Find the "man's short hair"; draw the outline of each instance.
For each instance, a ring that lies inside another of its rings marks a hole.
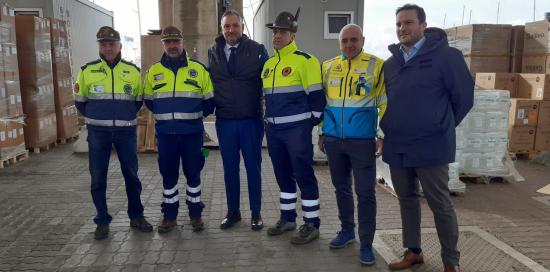
[[[420,23],[424,23],[426,20],[426,16],[425,12],[423,8],[415,4],[405,4],[405,5],[398,8],[397,9],[395,14],[397,15],[400,12],[404,10],[415,10],[417,14],[417,17]]]
[[[226,10],[222,15],[221,19],[228,16],[237,16],[240,20],[241,24],[242,23],[244,18],[243,17],[238,11],[231,9],[230,10]]]

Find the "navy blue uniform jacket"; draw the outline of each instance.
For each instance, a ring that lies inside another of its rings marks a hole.
[[[455,162],[456,144],[455,127],[459,125],[473,105],[473,95],[474,83],[461,52],[455,48],[449,47],[446,34],[443,30],[436,28],[426,28],[425,33],[426,41],[414,57],[405,63],[403,55],[397,43],[388,47],[392,55],[385,63],[384,69],[388,103],[386,112],[381,121],[380,126],[385,135],[383,151],[383,160],[393,167],[429,167]]]

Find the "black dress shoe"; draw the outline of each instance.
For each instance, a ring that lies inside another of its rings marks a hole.
[[[261,217],[261,215],[253,215],[251,219],[251,229],[255,231],[261,230],[263,227],[263,221]]]
[[[236,212],[238,213],[228,213],[221,223],[220,226],[221,229],[226,229],[230,228],[235,224],[240,221],[241,221],[241,216],[240,212]]]

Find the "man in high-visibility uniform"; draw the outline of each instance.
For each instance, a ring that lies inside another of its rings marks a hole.
[[[321,83],[321,73],[319,61],[312,55],[298,50],[297,46],[294,40],[297,29],[298,10],[296,15],[284,11],[279,14],[274,23],[266,25],[273,30],[273,46],[276,52],[264,65],[262,75],[266,106],[266,118],[267,122],[266,133],[268,144],[268,149],[273,165],[275,174],[280,190],[280,202],[281,216],[276,225],[268,229],[268,235],[278,235],[296,228],[296,209],[297,192],[296,183],[300,187],[302,203],[303,218],[305,222],[293,236],[291,242],[295,244],[304,244],[319,238],[319,195],[317,181],[312,167],[313,159],[312,128],[320,122],[326,102]]]
[[[186,199],[192,226],[194,231],[202,231],[204,226],[201,216],[204,205],[201,200],[201,188],[200,173],[204,165],[205,160],[202,153],[204,127],[202,118],[212,113],[214,107],[212,83],[207,69],[199,62],[188,57],[184,48],[182,34],[176,27],[168,26],[161,32],[161,39],[164,49],[164,53],[160,61],[152,65],[147,72],[144,85],[144,97],[146,105],[152,112],[156,121],[156,131],[158,143],[158,162],[160,171],[163,178],[163,196],[164,200],[161,206],[164,217],[158,228],[158,233],[166,233],[172,231],[177,225],[177,218],[179,206],[179,193],[177,184],[179,177],[179,167],[180,161],[187,181]]]
[[[110,156],[113,144],[116,150],[125,182],[128,201],[128,214],[131,226],[145,232],[152,232],[152,227],[145,219],[143,215],[143,207],[140,197],[142,188],[138,175],[137,143],[136,126],[136,115],[143,103],[142,98],[141,80],[139,68],[121,58],[120,34],[111,27],[105,26],[100,28],[96,36],[99,46],[100,59],[88,63],[82,66],[75,85],[75,104],[80,113],[85,117],[88,132],[89,160],[89,168],[91,176],[91,194],[98,214],[93,219],[97,226],[94,235],[95,239],[100,240],[108,237],[110,223],[112,218],[108,211],[106,199],[107,175]]]
[[[376,201],[375,194],[376,156],[380,156],[383,142],[383,133],[378,128],[378,121],[383,115],[387,106],[383,70],[383,60],[362,51],[365,39],[360,26],[354,24],[350,24],[343,27],[339,35],[341,55],[323,63],[323,83],[326,91],[327,105],[325,109],[322,130],[323,135],[319,139],[319,146],[322,152],[326,152],[329,164],[332,182],[335,188],[336,197],[341,225],[341,230],[338,234],[330,243],[330,248],[342,248],[355,240],[354,207],[352,173],[358,201],[358,214],[360,246],[359,262],[370,265],[374,263],[374,256],[372,246],[376,225]]]

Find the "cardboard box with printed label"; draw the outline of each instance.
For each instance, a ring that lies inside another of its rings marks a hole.
[[[550,100],[550,76],[543,74],[525,74],[523,73],[519,75],[517,98],[528,98],[538,100]]]
[[[475,82],[476,86],[486,89],[490,89],[507,90],[510,92],[510,98],[515,98],[516,97],[518,82],[518,75],[513,73],[477,73]]]
[[[534,150],[539,151],[546,151],[550,150],[550,127],[537,127],[535,138]]]
[[[540,101],[528,99],[510,99],[509,125],[510,127],[514,126],[515,127],[524,126],[535,127],[537,124],[539,111],[539,107]]]
[[[456,27],[456,35],[449,45],[456,48],[457,48],[465,55],[510,55],[510,45],[512,29],[512,25],[496,24],[474,24],[472,25],[468,25]]]
[[[41,148],[46,146],[57,141],[57,133],[56,114],[55,113],[37,118],[25,118],[25,122],[26,126],[24,127],[25,133],[25,143],[27,148]]]
[[[11,158],[16,155],[20,153],[25,151],[24,134],[23,123],[16,120],[12,121],[0,121],[0,159],[4,159]]]
[[[57,125],[57,139],[68,139],[77,135],[79,130],[78,123],[78,119],[77,110],[74,105],[63,108],[61,111],[56,111]]]
[[[530,22],[525,24],[524,47],[524,54],[531,54],[550,53],[550,40],[549,36],[550,32],[550,20],[541,20],[543,21]]]
[[[539,111],[537,124],[537,128],[544,129],[550,129],[550,101],[540,101],[539,107]]]
[[[509,128],[509,141],[508,150],[514,152],[519,152],[532,151],[534,147],[536,128],[533,126],[514,126]]]
[[[529,73],[546,74],[550,74],[550,53],[545,54],[531,54],[523,55],[522,62],[522,73]]]

